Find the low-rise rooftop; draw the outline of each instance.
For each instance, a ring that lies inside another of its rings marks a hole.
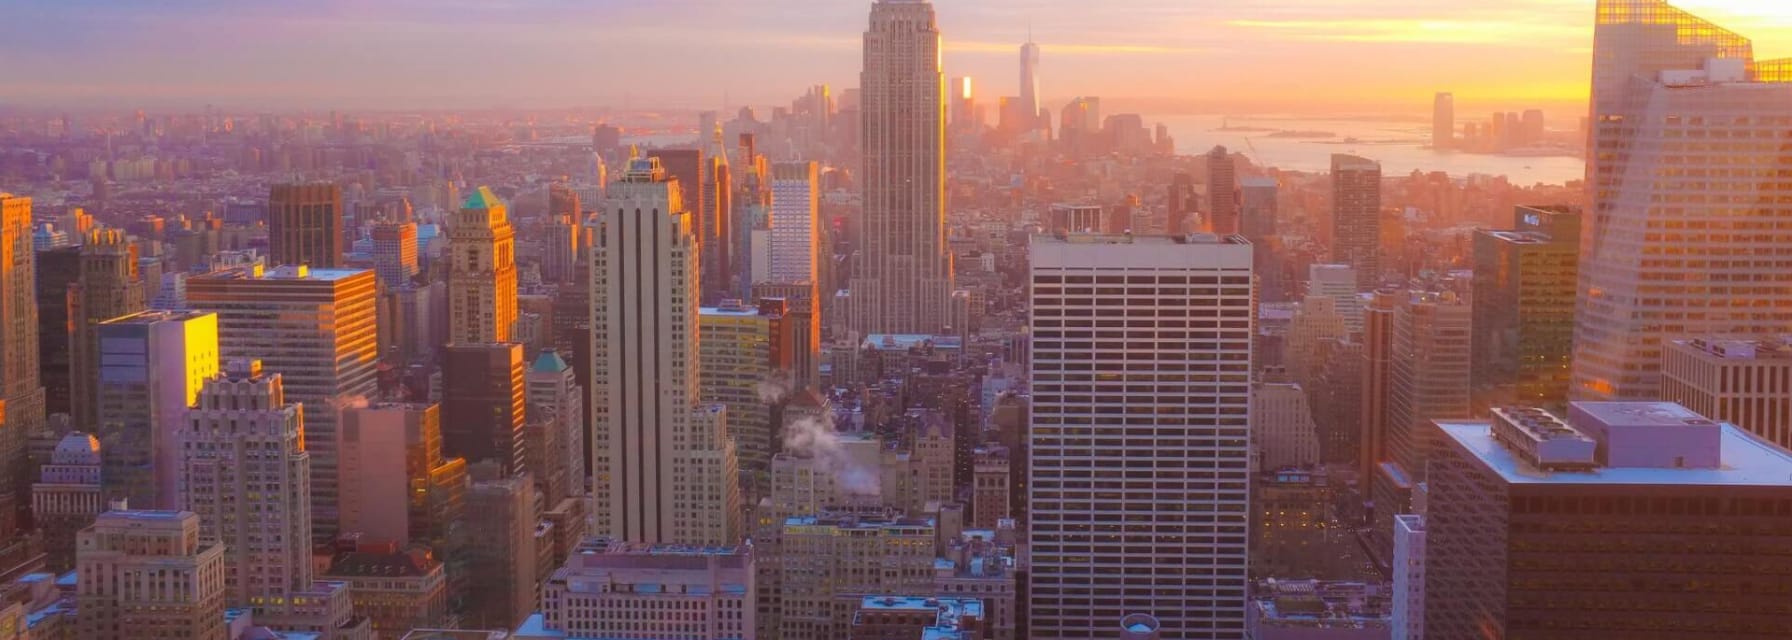
[[[1746,486],[1792,486],[1792,453],[1764,441],[1732,425],[1720,424],[1721,464],[1714,468],[1668,468],[1602,467],[1579,471],[1550,471],[1530,464],[1499,443],[1493,436],[1490,422],[1483,420],[1438,421],[1443,437],[1460,446],[1511,484],[1555,483],[1567,484]]]

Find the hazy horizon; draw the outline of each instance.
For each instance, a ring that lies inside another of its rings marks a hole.
[[[0,42],[1,105],[90,109],[196,107],[296,110],[330,108],[392,110],[585,107],[698,109],[786,103],[810,85],[856,86],[867,1],[762,0],[721,4],[676,0],[649,4],[576,0],[312,2],[300,8],[267,1],[194,0],[165,8],[115,0],[71,0],[50,5],[0,7],[9,24],[29,25]],[[945,45],[945,73],[972,76],[981,103],[1017,93],[1017,46],[1031,35],[1043,48],[1042,91],[1051,107],[1077,95],[1096,95],[1118,108],[1157,114],[1243,112],[1425,114],[1432,92],[1452,90],[1463,113],[1537,106],[1561,115],[1585,109],[1594,0],[1513,0],[1492,8],[1477,0],[1266,0],[1248,7],[1196,5],[1185,0],[1114,0],[1098,6],[1057,0],[941,0],[936,3]],[[1792,55],[1792,6],[1745,0],[1680,0],[1675,4],[1754,39],[1762,59]]]

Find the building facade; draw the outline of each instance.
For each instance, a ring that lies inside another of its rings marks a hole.
[[[0,191],[0,400],[4,401],[5,415],[0,427],[0,539],[9,539],[18,529],[18,508],[22,499],[15,491],[28,479],[24,447],[27,434],[34,433],[44,422],[45,391],[40,381],[35,253],[32,246],[32,199]]]
[[[580,547],[544,584],[541,612],[524,625],[523,639],[538,629],[566,638],[683,638],[691,640],[751,640],[756,637],[755,570],[751,549],[744,547],[707,547],[613,543],[595,539]]]
[[[1792,565],[1776,553],[1792,542],[1792,532],[1767,522],[1783,522],[1792,510],[1792,454],[1669,402],[1576,402],[1565,419],[1540,410],[1521,408],[1496,411],[1491,421],[1440,421],[1432,428],[1440,444],[1428,481],[1430,491],[1425,519],[1424,624],[1426,638],[1527,637],[1586,637],[1777,638],[1792,635],[1792,621],[1771,611],[1782,598],[1755,585],[1792,582]]]
[[[771,456],[780,448],[779,433],[772,425],[772,410],[778,394],[789,392],[791,374],[788,368],[779,368],[780,360],[788,367],[790,342],[778,333],[784,326],[782,317],[735,300],[724,300],[721,306],[703,308],[700,313],[700,397],[703,402],[727,407],[728,432],[734,441],[741,471],[752,483],[744,489],[750,500],[764,495]]]
[[[479,515],[467,521],[467,545],[463,550],[466,574],[474,577],[466,593],[467,610],[461,616],[464,624],[474,628],[515,629],[535,608],[537,583],[535,534],[536,524],[533,506],[533,486],[525,473],[521,476],[474,482],[467,495],[467,512]]]
[[[32,486],[32,510],[34,522],[44,536],[48,557],[45,564],[52,572],[63,572],[75,568],[77,534],[92,524],[97,516],[106,509],[107,503],[101,491],[102,469],[101,445],[98,439],[88,433],[70,432],[59,441],[47,464],[42,465],[39,481]]]
[[[1334,154],[1331,159],[1332,193],[1332,262],[1348,265],[1355,270],[1358,290],[1374,290],[1380,279],[1381,271],[1380,252],[1381,168],[1378,162],[1357,156]]]
[[[464,458],[444,458],[439,405],[416,403],[376,403],[363,407],[351,407],[343,412],[344,435],[342,465],[341,530],[360,533],[365,541],[396,543],[401,546],[416,543],[446,550],[451,530],[463,515],[468,471]]]
[[[373,396],[377,390],[378,331],[376,317],[376,276],[371,270],[313,269],[302,266],[283,266],[268,272],[254,266],[216,272],[188,280],[189,303],[193,308],[218,314],[220,355],[224,360],[259,359],[267,371],[281,374],[286,400],[306,407],[305,447],[311,456],[313,534],[322,542],[334,537],[338,529],[338,454],[340,411],[357,400]]]
[[[91,231],[81,249],[80,275],[68,294],[70,364],[71,414],[78,429],[97,430],[98,413],[99,343],[95,326],[111,319],[142,311],[147,307],[144,284],[138,269],[139,256],[136,246],[124,232],[116,229],[98,229]]]
[[[505,205],[488,187],[480,187],[462,206],[448,232],[448,271],[450,344],[484,344],[509,342],[518,316],[515,238]]]
[[[1669,339],[1686,336],[1780,333],[1792,323],[1792,255],[1774,249],[1792,245],[1792,228],[1779,223],[1792,217],[1792,201],[1768,195],[1792,188],[1792,177],[1778,174],[1785,123],[1792,118],[1792,77],[1764,73],[1770,66],[1756,64],[1749,39],[1657,0],[1600,0],[1594,34],[1590,153],[1588,157],[1589,221],[1581,237],[1577,321],[1575,325],[1572,397],[1589,400],[1650,400],[1660,392],[1662,351]],[[1721,174],[1700,175],[1711,166],[1726,166]]]
[[[774,163],[771,168],[772,207],[770,211],[771,231],[770,278],[775,282],[790,283],[819,281],[821,219],[819,215],[819,200],[820,186],[817,164],[813,162]]]
[[[1238,238],[1075,235],[1035,237],[1032,245],[1030,378],[1033,382],[1028,518],[1032,553],[1029,628],[1033,638],[1086,638],[1105,632],[1115,620],[1132,613],[1149,613],[1163,621],[1166,639],[1243,639],[1249,515],[1252,306],[1252,247]],[[1120,480],[1111,469],[1153,459],[1158,479]],[[1125,337],[1094,329],[1097,318],[1128,323]],[[1194,492],[1171,476],[1211,479]],[[1125,366],[1145,356],[1154,362],[1151,372]],[[1110,582],[1110,588],[1090,589],[1091,575]],[[1112,524],[1099,531],[1086,525],[1092,521]],[[1149,414],[1125,407],[1156,407]],[[1112,480],[1081,481],[1084,475]]]
[[[186,411],[195,402],[204,383],[218,373],[220,364],[217,315],[209,312],[172,312],[154,311],[114,318],[94,327],[97,361],[104,364],[96,371],[96,397],[105,473],[106,499],[126,499],[133,508],[176,508],[181,458],[174,434],[185,421]]]
[[[510,474],[525,470],[526,457],[524,429],[527,420],[526,367],[522,344],[453,344],[447,347],[443,370],[444,386],[441,423],[443,456],[465,458],[470,465],[489,460],[500,465]]]
[[[946,244],[945,217],[944,78],[940,70],[941,41],[932,3],[912,0],[879,0],[872,5],[869,27],[863,38],[864,61],[860,84],[862,94],[863,210],[862,244],[849,288],[853,299],[851,329],[862,336],[878,333],[937,333],[947,322],[948,300],[953,287],[952,260]]]
[[[633,159],[623,179],[612,185],[590,261],[592,314],[590,380],[595,533],[631,542],[713,544],[730,544],[742,531],[736,452],[727,434],[724,410],[700,402],[698,247],[693,217],[684,205],[677,180],[669,180],[657,159]]]
[[[1395,521],[1392,589],[1393,589],[1391,640],[1423,640],[1425,625],[1425,539],[1426,534],[1424,516],[1416,514],[1397,515]]]
[[[177,485],[179,509],[199,515],[201,543],[224,547],[226,602],[233,607],[283,607],[288,595],[311,587],[310,457],[305,450],[304,408],[287,401],[278,373],[263,373],[259,361],[235,360],[223,372],[207,381],[174,438],[181,461]]]
[[[417,226],[413,221],[386,221],[375,225],[371,233],[375,271],[381,284],[388,289],[395,289],[409,283],[419,272]]]
[[[1779,338],[1751,339],[1693,338],[1673,341],[1665,345],[1662,372],[1661,400],[1678,403],[1701,415],[1733,424],[1782,447],[1792,449],[1792,335]]]
[[[851,626],[859,599],[866,595],[925,592],[932,588],[936,529],[930,520],[844,514],[821,514],[787,519],[782,527],[777,630],[760,634],[785,640],[826,640],[851,637]]]
[[[320,270],[345,267],[344,217],[343,198],[340,185],[326,183],[307,184],[279,184],[271,187],[269,197],[269,258],[272,265],[306,265]]]
[[[1477,230],[1474,240],[1473,317],[1473,381],[1479,406],[1516,403],[1531,406],[1558,406],[1566,402],[1570,381],[1581,215],[1571,207],[1518,207],[1512,231]]]
[[[202,542],[200,517],[189,512],[127,510],[102,513],[92,526],[80,533],[77,545],[78,583],[76,637],[86,640],[121,640],[149,637],[188,640],[230,640],[225,624],[226,583],[225,550],[220,542]]]

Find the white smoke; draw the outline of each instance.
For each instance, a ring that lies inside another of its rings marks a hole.
[[[775,404],[787,398],[793,390],[793,381],[789,372],[773,372],[756,384],[756,391],[760,401],[766,404]]]
[[[784,430],[784,447],[787,452],[813,459],[816,471],[831,475],[843,496],[877,496],[881,494],[881,482],[878,468],[869,468],[850,454],[829,418],[802,417],[792,422]]]

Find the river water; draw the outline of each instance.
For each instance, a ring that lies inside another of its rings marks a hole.
[[[1429,148],[1430,123],[1392,120],[1279,118],[1275,117],[1247,118],[1212,115],[1189,115],[1147,119],[1147,125],[1162,121],[1175,139],[1178,154],[1201,154],[1220,144],[1249,156],[1254,163],[1288,170],[1326,172],[1333,153],[1349,153],[1381,162],[1385,176],[1405,175],[1414,171],[1442,171],[1458,177],[1474,174],[1505,176],[1519,186],[1539,183],[1560,184],[1584,178],[1584,160],[1565,156],[1524,157],[1437,151]],[[1330,132],[1336,137],[1271,137],[1275,131]],[[1224,126],[1268,129],[1264,131],[1218,130]],[[1346,137],[1359,139],[1357,143],[1344,143]]]

